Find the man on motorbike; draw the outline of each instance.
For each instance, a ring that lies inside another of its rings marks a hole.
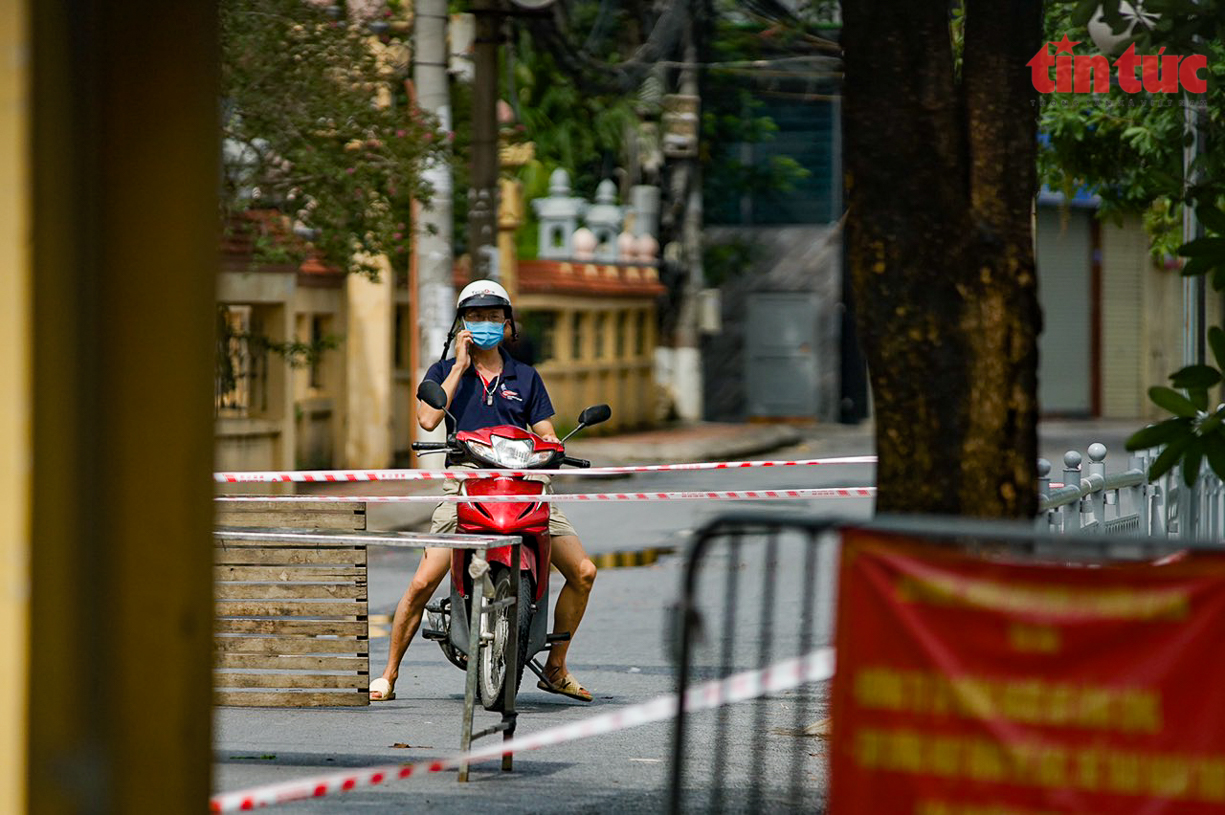
[[[465,287],[458,298],[457,312],[464,326],[455,336],[456,356],[433,364],[425,376],[441,385],[448,397],[448,407],[455,420],[454,427],[446,413],[418,401],[418,422],[423,429],[430,431],[446,420],[448,433],[478,430],[503,423],[527,428],[547,441],[559,441],[551,420],[554,410],[541,378],[533,368],[515,360],[500,347],[508,324],[513,325],[512,305],[505,289],[494,281],[478,280]],[[427,549],[413,578],[398,604],[392,621],[389,659],[382,675],[370,684],[371,701],[392,700],[400,663],[419,626],[424,608],[450,568],[450,551],[439,548]],[[597,571],[567,518],[556,503],[551,503],[549,530],[552,546],[552,562],[566,579],[554,611],[554,632],[576,632],[582,619]],[[588,702],[593,696],[568,672],[565,661],[570,642],[553,642],[544,669],[546,680],[538,683],[540,689]],[[439,503],[432,518],[431,533],[455,532],[458,511],[454,503]],[[458,481],[447,481],[443,492],[458,493]]]

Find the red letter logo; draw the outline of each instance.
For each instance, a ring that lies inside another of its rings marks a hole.
[[[1053,93],[1056,88],[1055,82],[1050,77],[1049,68],[1055,64],[1055,60],[1048,51],[1045,43],[1027,64],[1032,69],[1032,84],[1039,93]]]
[[[1203,55],[1193,55],[1183,58],[1179,68],[1179,82],[1185,90],[1191,93],[1204,93],[1207,89],[1207,81],[1198,76],[1198,70],[1208,68],[1207,56]]]
[[[1104,55],[1074,55],[1073,48],[1080,41],[1071,41],[1065,34],[1061,41],[1046,43],[1026,64],[1031,70],[1032,84],[1039,93],[1110,93],[1110,64]],[[1199,75],[1200,71],[1208,68],[1207,56],[1199,54],[1186,57],[1164,54],[1164,47],[1155,55],[1137,56],[1133,42],[1112,65],[1117,71],[1119,87],[1128,94],[1135,94],[1143,90],[1149,93],[1175,93],[1181,88],[1191,93],[1204,93],[1207,89],[1207,80]],[[1047,45],[1056,45],[1054,55],[1048,50]],[[1050,75],[1053,66],[1055,76]],[[1058,56],[1066,52],[1069,56]]]
[[[1135,53],[1135,47],[1134,42],[1114,63],[1118,73],[1120,87],[1127,93],[1132,94],[1139,92],[1141,88],[1141,83],[1136,77],[1136,69],[1140,63],[1140,58]]]

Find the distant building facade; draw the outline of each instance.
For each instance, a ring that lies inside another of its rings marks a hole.
[[[837,421],[843,416],[844,392],[843,373],[847,331],[839,220],[842,214],[840,116],[836,94],[797,102],[761,96],[755,115],[769,116],[778,129],[768,141],[728,145],[724,150],[739,161],[746,174],[766,170],[776,157],[788,157],[806,172],[787,189],[726,191],[717,178],[705,181],[705,270],[711,285],[718,288],[719,319],[710,324],[702,339],[705,417],[721,421]],[[859,415],[866,415],[866,392]]]
[[[1045,415],[1149,420],[1164,415],[1147,397],[1149,386],[1169,384],[1168,376],[1183,365],[1182,336],[1182,279],[1177,268],[1155,262],[1150,252],[1150,241],[1139,215],[1124,216],[1119,223],[1096,218],[1097,199],[1081,192],[1069,201],[1061,194],[1044,191],[1038,196],[1035,213],[1035,238],[1040,300],[1043,310],[1043,330],[1040,336],[1039,403]],[[1221,297],[1210,295],[1205,305],[1205,325],[1222,324]]]
[[[386,269],[377,282],[328,267],[311,258],[301,263],[261,264],[255,261],[254,242],[261,237],[283,242],[294,241],[282,216],[272,212],[252,212],[232,226],[223,244],[222,262],[217,281],[218,338],[215,398],[217,468],[224,470],[277,470],[342,467],[381,467],[391,465],[393,294],[392,274]]]

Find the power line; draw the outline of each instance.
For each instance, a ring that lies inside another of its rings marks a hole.
[[[722,69],[730,70],[743,69],[772,68],[798,62],[818,62],[833,65],[841,65],[842,61],[840,57],[832,57],[820,55],[782,57],[762,59],[690,63],[682,61],[668,60],[661,60],[657,64],[664,67]]]

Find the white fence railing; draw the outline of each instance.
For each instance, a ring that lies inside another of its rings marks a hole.
[[[1146,451],[1130,455],[1126,471],[1106,475],[1107,447],[1094,443],[1087,448],[1089,462],[1082,472],[1082,455],[1075,450],[1065,453],[1062,484],[1052,487],[1051,464],[1044,459],[1039,459],[1039,526],[1054,532],[1074,531],[1121,535],[1176,537],[1181,539],[1221,541],[1225,534],[1225,484],[1207,465],[1203,466],[1194,487],[1187,488],[1177,467],[1153,482],[1148,481],[1147,472],[1158,451]]]

